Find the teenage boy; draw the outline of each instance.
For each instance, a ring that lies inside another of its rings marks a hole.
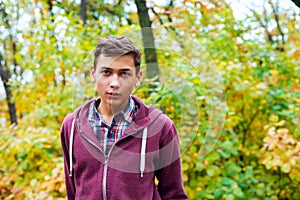
[[[95,84],[96,89],[100,97],[87,102],[65,117],[61,130],[61,140],[63,152],[66,188],[68,199],[96,200],[100,199],[117,200],[188,199],[183,187],[181,170],[179,145],[177,133],[174,125],[170,119],[152,106],[147,106],[138,98],[131,95],[134,88],[140,85],[143,72],[140,70],[141,54],[129,38],[121,36],[111,36],[99,40],[94,51],[94,63],[90,70],[91,79]]]

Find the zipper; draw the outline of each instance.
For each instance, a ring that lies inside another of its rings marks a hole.
[[[104,166],[103,173],[102,189],[103,191],[103,200],[106,200],[107,198],[106,187],[107,179],[106,181],[107,177],[108,164],[109,156],[111,152],[114,147],[120,140],[119,140],[114,144],[113,145],[109,151],[107,156],[105,156]],[[79,134],[88,142],[95,147],[105,155],[103,151],[94,143],[87,137],[82,133]],[[134,132],[128,135],[121,139],[122,140],[128,137],[129,136],[130,136],[137,132],[137,131]]]
[[[117,141],[117,142],[113,144],[113,145],[109,151],[107,156],[105,156],[104,168],[103,175],[103,180],[102,184],[103,188],[103,200],[106,200],[107,199],[106,186],[107,177],[108,163],[109,157],[114,147],[120,140]],[[136,131],[128,135],[121,139],[122,140],[126,138],[131,135],[132,135],[138,131]],[[102,150],[97,147],[100,151],[104,153]]]
[[[103,173],[102,187],[103,195],[103,200],[106,200],[107,199],[106,188],[106,180],[107,176],[108,160],[108,156],[105,156],[104,168]],[[104,153],[98,146],[82,133],[79,134],[89,143],[95,147],[104,154]]]
[[[107,171],[108,167],[108,157],[105,157],[104,169],[103,176],[103,180],[102,184],[103,190],[103,200],[106,200],[107,199],[106,188]]]

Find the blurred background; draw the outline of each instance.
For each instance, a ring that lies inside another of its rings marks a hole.
[[[70,0],[66,1],[58,0],[0,0],[0,178],[0,199],[65,199],[64,173],[59,130],[64,117],[87,99],[96,96],[89,78],[89,70],[92,60],[92,52],[98,39],[110,35],[129,35],[143,52],[144,82],[134,93],[149,104],[153,104],[169,116],[178,128],[182,149],[182,167],[185,188],[190,199],[300,199],[300,64],[300,0],[250,0],[246,1],[222,0],[166,0],[162,1],[122,0]],[[203,150],[203,145],[208,143],[206,138],[210,138],[209,148]],[[164,30],[163,34],[157,30]],[[163,35],[168,36],[165,41]]]

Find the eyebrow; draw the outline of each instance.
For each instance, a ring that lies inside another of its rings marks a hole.
[[[130,68],[125,68],[123,69],[118,70],[120,71],[132,71],[132,69]]]
[[[98,68],[104,70],[102,69],[106,70],[104,69],[109,70],[113,70],[113,69],[107,66],[101,66]],[[127,68],[120,69],[117,71],[134,71],[132,69],[128,67],[129,68],[125,67]]]
[[[112,69],[107,66],[99,66],[99,69]]]

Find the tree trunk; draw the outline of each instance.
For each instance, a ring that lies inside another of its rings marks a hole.
[[[12,96],[9,84],[8,83],[8,72],[7,72],[3,69],[2,60],[3,62],[2,54],[0,54],[0,73],[1,79],[3,83],[5,89],[6,97],[7,102],[9,111],[10,119],[11,124],[17,124],[17,120],[15,104],[12,102],[11,98]]]
[[[8,106],[9,111],[10,119],[11,124],[17,124],[17,120],[15,104],[12,101],[12,96],[10,87],[8,83],[9,79],[9,71],[5,71],[3,67],[3,58],[1,52],[0,55],[0,73],[1,79],[3,83],[6,95],[6,98]],[[17,62],[15,58],[16,52],[17,52],[17,48],[16,44],[13,39],[13,34],[11,28],[11,26],[9,22],[9,18],[5,8],[5,4],[2,2],[0,5],[1,16],[5,25],[6,29],[7,28],[9,35],[8,35],[10,39],[12,44],[13,56],[13,70],[15,73],[16,75],[16,70]]]
[[[80,9],[80,17],[83,22],[83,25],[85,25],[87,20],[87,13],[86,6],[87,8],[86,0],[81,0]]]
[[[292,0],[296,5],[297,6],[300,8],[300,0]]]
[[[135,0],[136,5],[139,18],[139,22],[142,30],[142,36],[144,48],[145,57],[146,61],[148,78],[155,78],[155,81],[158,81],[159,71],[156,52],[154,39],[153,32],[151,28],[151,23],[148,11],[145,0]]]

